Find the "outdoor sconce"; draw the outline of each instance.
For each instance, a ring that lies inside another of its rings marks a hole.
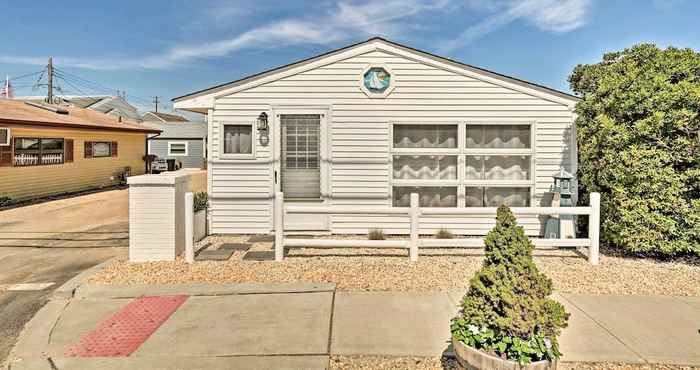
[[[269,133],[268,117],[266,113],[265,112],[261,112],[257,119],[257,130],[262,132],[266,135],[268,131]]]
[[[266,112],[261,112],[257,119],[257,129],[259,132],[259,138],[262,145],[266,145],[269,141],[269,130],[268,117]]]

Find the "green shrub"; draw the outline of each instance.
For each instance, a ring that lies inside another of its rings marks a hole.
[[[461,304],[461,311],[452,323],[452,333],[455,338],[472,347],[507,359],[524,363],[546,359],[551,360],[560,356],[557,339],[561,329],[567,326],[568,315],[561,304],[547,297],[552,293],[552,282],[543,274],[539,272],[532,258],[533,245],[525,235],[522,227],[517,226],[515,217],[507,206],[503,205],[498,208],[496,226],[485,237],[485,259],[481,268],[470,281],[470,287]]]
[[[193,208],[195,213],[209,208],[208,195],[206,192],[198,192],[194,194]]]
[[[642,44],[622,51],[605,54],[601,63],[577,66],[569,79],[572,89],[584,98],[576,106],[577,139],[579,152],[579,181],[581,186],[582,200],[586,201],[588,192],[601,192],[601,238],[609,245],[635,254],[664,255],[700,254],[700,89],[700,54],[690,49],[659,48],[651,44]]]
[[[384,240],[386,239],[386,235],[385,235],[383,230],[381,229],[370,229],[368,233],[368,239],[371,240]]]
[[[12,198],[5,196],[0,196],[0,207],[7,206],[8,206],[14,203],[14,202],[12,199]]]
[[[454,234],[450,231],[446,229],[442,228],[443,229],[439,229],[435,234],[435,238],[438,239],[452,239],[454,238]]]

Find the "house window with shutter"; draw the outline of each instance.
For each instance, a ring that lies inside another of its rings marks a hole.
[[[84,157],[87,158],[115,157],[117,156],[117,142],[99,141],[86,141],[85,144]]]
[[[32,166],[43,165],[62,164],[65,162],[66,154],[65,140],[61,138],[51,138],[19,137],[14,139],[14,154],[12,164],[15,166]]]

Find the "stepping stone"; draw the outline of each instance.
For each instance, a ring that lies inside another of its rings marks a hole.
[[[229,259],[234,252],[234,250],[226,250],[220,249],[218,250],[206,250],[202,251],[196,256],[195,260],[200,261],[225,261]]]
[[[226,244],[222,244],[219,248],[219,250],[223,250],[242,251],[246,251],[251,247],[251,243],[224,243]]]
[[[249,251],[243,256],[242,260],[247,261],[274,261],[275,257],[274,250],[270,251],[265,250],[263,251]]]
[[[273,242],[274,240],[274,235],[265,235],[261,234],[259,235],[254,235],[250,237],[249,236],[248,242],[252,243],[259,242]]]

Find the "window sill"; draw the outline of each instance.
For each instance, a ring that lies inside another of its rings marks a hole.
[[[241,155],[233,154],[223,154],[218,157],[219,160],[254,160],[256,159],[254,155],[252,154],[239,154]]]

